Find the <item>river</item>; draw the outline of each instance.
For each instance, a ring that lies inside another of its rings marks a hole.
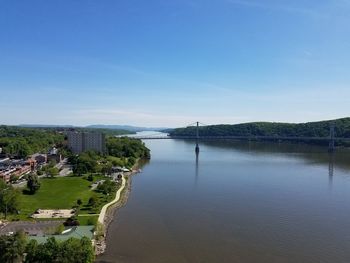
[[[196,160],[193,142],[178,140],[154,140],[144,142],[151,150],[152,158],[150,162],[144,165],[142,172],[132,178],[132,188],[127,204],[117,212],[108,230],[106,253],[98,258],[98,262],[145,263],[220,262],[292,263],[301,262],[310,263],[317,262],[327,263],[350,262],[350,150],[339,149],[334,155],[329,155],[326,148],[320,147],[292,144],[241,142],[200,142],[200,154]]]

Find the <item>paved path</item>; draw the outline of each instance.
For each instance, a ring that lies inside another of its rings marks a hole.
[[[119,201],[121,194],[122,190],[124,189],[126,184],[126,181],[123,175],[122,179],[122,183],[121,187],[117,191],[115,199],[109,203],[103,206],[103,207],[100,213],[98,220],[99,223],[103,224],[104,222],[105,215],[109,206],[112,206],[110,205],[114,204]]]

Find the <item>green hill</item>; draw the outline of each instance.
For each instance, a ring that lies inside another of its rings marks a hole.
[[[350,137],[350,118],[341,118],[341,119],[313,122],[295,124],[291,123],[261,122],[257,122],[229,125],[215,125],[200,127],[199,132],[200,136],[283,136],[306,137],[325,137],[329,136],[329,128],[332,121],[335,125],[335,137]],[[170,131],[170,136],[196,136],[196,127],[192,126],[191,127],[179,128]]]

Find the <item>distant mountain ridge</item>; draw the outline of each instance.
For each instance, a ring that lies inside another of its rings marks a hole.
[[[46,124],[48,125],[44,124],[21,124],[16,126],[27,128],[72,128],[77,127],[79,126],[67,125],[56,125]]]
[[[87,128],[93,128],[106,129],[110,129],[127,130],[135,132],[146,131],[160,131],[168,129],[169,128],[159,127],[142,127],[127,125],[106,125],[98,124],[96,125],[91,125],[84,127]]]
[[[96,129],[121,130],[134,132],[147,131],[159,131],[166,130],[169,128],[159,127],[143,127],[128,125],[109,125],[99,124],[83,126],[66,125],[38,124],[20,124],[19,127],[34,128],[79,128]]]

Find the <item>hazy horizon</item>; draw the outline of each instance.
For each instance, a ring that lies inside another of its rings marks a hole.
[[[30,126],[57,127],[80,127],[85,128],[83,127],[98,126],[107,126],[105,127],[112,126],[124,126],[128,127],[128,126],[136,128],[153,128],[158,129],[165,128],[178,128],[185,127],[188,125],[195,125],[195,123],[189,123],[185,124],[182,126],[176,126],[172,127],[168,126],[155,126],[132,124],[127,124],[129,123],[123,124],[118,124],[116,123],[112,124],[94,123],[90,123],[85,125],[65,124],[60,124],[44,123],[38,124],[40,123],[26,123],[12,124],[0,123],[0,125],[26,126]],[[249,123],[251,122],[238,122],[236,123],[208,123],[206,124],[202,123],[199,125],[231,125]],[[256,121],[251,121],[254,122],[266,122],[287,123],[295,124],[306,123],[304,122],[294,122],[272,121],[268,121],[258,120]],[[309,122],[313,122],[326,121],[338,119],[349,118],[348,116],[343,116],[345,117],[340,117],[332,119],[325,119],[306,121]]]
[[[269,0],[262,1],[248,0],[178,0],[167,2],[155,0],[145,2],[137,1],[64,1],[56,2],[37,0],[25,2],[14,0],[2,2],[0,12],[0,73],[0,124],[15,125],[26,123],[83,126],[96,123],[109,124],[122,124],[153,127],[179,127],[198,121],[208,124],[226,123],[231,124],[256,121],[291,122],[295,123],[339,118],[350,115],[350,77],[348,73],[350,66],[349,44],[350,40],[350,2],[346,0],[298,1],[293,2]]]

